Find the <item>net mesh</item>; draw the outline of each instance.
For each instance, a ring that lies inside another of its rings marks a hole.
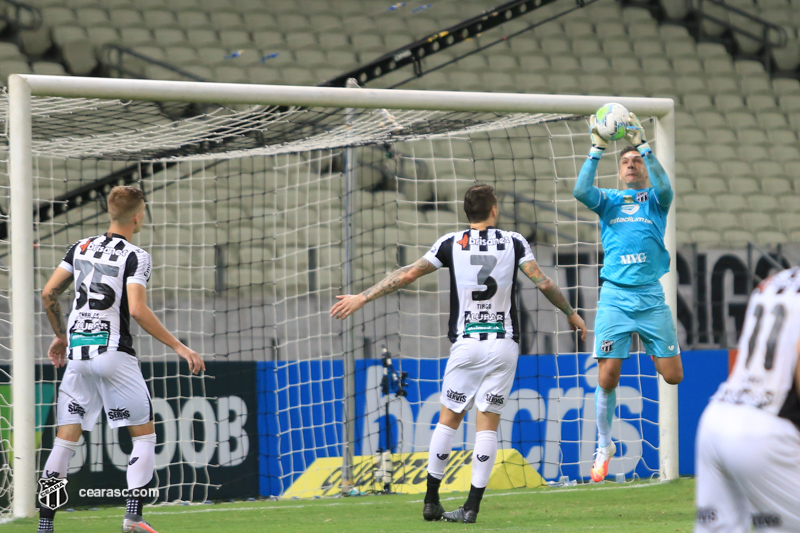
[[[461,206],[464,192],[475,180],[495,185],[500,203],[500,228],[518,231],[530,241],[542,269],[559,284],[592,327],[596,307],[601,250],[597,217],[573,199],[572,190],[587,147],[585,116],[318,108],[238,107],[48,98],[33,98],[35,225],[35,286],[39,292],[71,242],[107,231],[104,194],[117,182],[135,182],[146,192],[148,222],[134,242],[152,254],[154,267],[148,293],[151,306],[167,327],[211,363],[205,377],[192,377],[169,350],[143,333],[134,342],[151,392],[158,436],[157,481],[161,501],[202,500],[229,495],[315,495],[323,487],[339,489],[337,478],[302,489],[293,483],[319,459],[342,460],[345,326],[328,315],[337,294],[343,293],[345,264],[352,268],[352,292],[364,290],[398,267],[416,261],[440,235],[466,226]],[[371,458],[354,481],[364,491],[375,487],[371,456],[386,448],[395,453],[426,451],[439,412],[439,386],[450,345],[445,336],[449,305],[448,277],[441,271],[366,306],[351,323],[356,361],[356,456]],[[590,344],[579,341],[568,329],[564,319],[529,282],[520,279],[519,298],[522,359],[500,426],[500,448],[517,450],[545,480],[588,478],[595,442],[593,393],[598,379]],[[635,357],[624,366],[613,436],[624,440],[624,449],[611,463],[610,472],[644,476],[658,472],[657,405],[655,371]],[[2,450],[0,497],[8,500],[11,474],[9,242],[0,227],[0,423]],[[124,474],[131,439],[101,423],[86,436],[88,443],[70,464],[75,484],[94,484],[102,473]],[[45,356],[52,333],[39,304],[37,315],[37,431],[42,467],[53,441],[58,378]],[[408,373],[406,395],[382,394],[380,354],[384,347],[394,355],[396,370]],[[598,172],[598,186],[616,188],[616,171],[612,145]],[[454,449],[472,449],[475,416],[469,414],[455,441]],[[396,455],[395,480],[409,479],[419,466]],[[354,187],[348,195],[345,151],[352,147]],[[9,197],[5,194],[0,221],[6,226]],[[7,161],[2,162],[2,188],[8,189]]]

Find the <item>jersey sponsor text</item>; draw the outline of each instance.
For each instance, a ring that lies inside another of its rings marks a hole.
[[[96,243],[92,241],[93,242],[89,242],[88,247],[82,247],[82,252],[86,253],[87,248],[89,252],[101,253],[100,254],[113,256],[124,257],[131,253],[131,250],[126,248],[118,249],[108,246],[101,245]]]
[[[647,259],[646,253],[637,253],[635,254],[627,254],[620,256],[620,263],[624,265],[640,263],[645,263]]]
[[[70,414],[77,414],[82,420],[85,416],[85,409],[76,402],[72,400],[68,405],[68,410]]]
[[[460,403],[466,403],[466,394],[461,392],[455,391],[448,389],[446,393],[447,398],[455,402]]]
[[[653,224],[653,221],[647,218],[643,217],[635,217],[630,216],[626,217],[617,217],[609,220],[609,226],[618,223],[625,223],[640,222],[648,224]]]
[[[504,396],[491,393],[487,393],[485,397],[487,404],[501,406],[504,404]]]
[[[119,408],[115,409],[108,409],[108,419],[112,421],[123,420],[130,418],[130,410],[123,408]]]

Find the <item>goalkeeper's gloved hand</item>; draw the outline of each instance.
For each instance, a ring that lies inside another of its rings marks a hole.
[[[635,113],[630,112],[630,116],[627,129],[626,137],[639,152],[643,157],[652,152],[650,147],[646,140],[644,128]]]
[[[589,158],[599,160],[602,156],[609,143],[607,140],[603,139],[597,131],[597,120],[594,114],[590,116],[590,131],[592,142],[592,147],[589,153]]]

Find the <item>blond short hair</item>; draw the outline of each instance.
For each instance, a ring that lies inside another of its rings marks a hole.
[[[133,219],[134,215],[138,213],[145,201],[144,193],[139,189],[129,186],[115,186],[111,190],[107,198],[108,211],[112,221],[124,224],[130,223]]]

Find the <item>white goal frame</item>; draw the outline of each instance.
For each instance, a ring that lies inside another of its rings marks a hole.
[[[474,112],[590,114],[609,101],[619,102],[640,115],[654,116],[657,154],[675,190],[675,113],[673,100],[665,98],[553,95],[306,87],[49,76],[39,75],[10,75],[9,80],[9,115],[8,120],[10,191],[10,241],[12,253],[11,273],[12,350],[14,462],[13,483],[13,516],[18,517],[33,516],[36,497],[35,386],[34,262],[32,144],[31,97],[89,98],[222,104],[280,105],[318,107],[432,110]],[[659,468],[662,481],[678,478],[678,453],[677,386],[670,386],[659,377]],[[675,202],[672,203],[664,240],[671,257],[671,269],[661,280],[674,320],[677,320],[676,227]]]

